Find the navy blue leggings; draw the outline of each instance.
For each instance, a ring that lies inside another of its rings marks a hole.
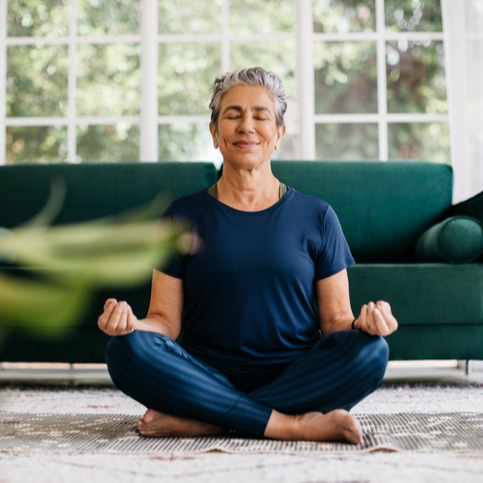
[[[109,372],[116,387],[132,398],[149,408],[170,414],[213,424],[256,437],[263,437],[271,413],[274,409],[286,414],[300,414],[310,411],[326,412],[338,408],[349,410],[381,384],[388,360],[388,347],[384,338],[371,336],[359,330],[334,333],[322,338],[312,349],[286,368],[272,380],[250,392],[241,391],[220,371],[211,365],[191,356],[181,345],[166,336],[152,332],[136,331],[128,335],[112,338],[107,346],[106,359]]]

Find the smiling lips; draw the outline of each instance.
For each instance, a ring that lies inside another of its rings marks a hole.
[[[246,149],[250,149],[250,148],[258,146],[259,143],[255,141],[238,141],[234,143],[233,144],[239,148]]]

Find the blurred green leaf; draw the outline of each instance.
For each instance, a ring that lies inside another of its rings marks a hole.
[[[65,188],[62,182],[56,180],[53,184],[50,198],[38,215],[28,222],[11,230],[0,228],[0,259],[15,263],[12,270],[4,270],[0,277],[0,329],[10,329],[14,326],[46,335],[60,335],[71,327],[82,314],[97,289],[131,287],[150,280],[153,268],[159,268],[171,254],[178,252],[185,252],[190,248],[192,240],[185,227],[152,218],[162,211],[163,199],[158,197],[149,205],[106,218],[72,224],[51,226],[64,200]]]
[[[0,275],[0,327],[2,331],[14,328],[26,329],[31,332],[48,336],[61,336],[73,326],[76,319],[80,316],[87,305],[89,297],[89,293],[85,287],[79,287],[63,286],[58,284],[18,278],[13,276]]]

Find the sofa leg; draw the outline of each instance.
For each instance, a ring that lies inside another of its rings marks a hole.
[[[467,376],[471,375],[472,371],[472,361],[470,360],[466,360],[465,363],[465,375]]]

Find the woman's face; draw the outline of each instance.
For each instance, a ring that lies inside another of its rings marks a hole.
[[[249,86],[241,85],[232,88],[223,95],[218,120],[218,129],[210,123],[210,130],[213,137],[214,147],[220,149],[225,163],[230,163],[241,168],[253,168],[265,162],[270,162],[271,156],[274,149],[278,149],[285,132],[285,124],[277,128],[274,103],[267,89],[261,86]]]

